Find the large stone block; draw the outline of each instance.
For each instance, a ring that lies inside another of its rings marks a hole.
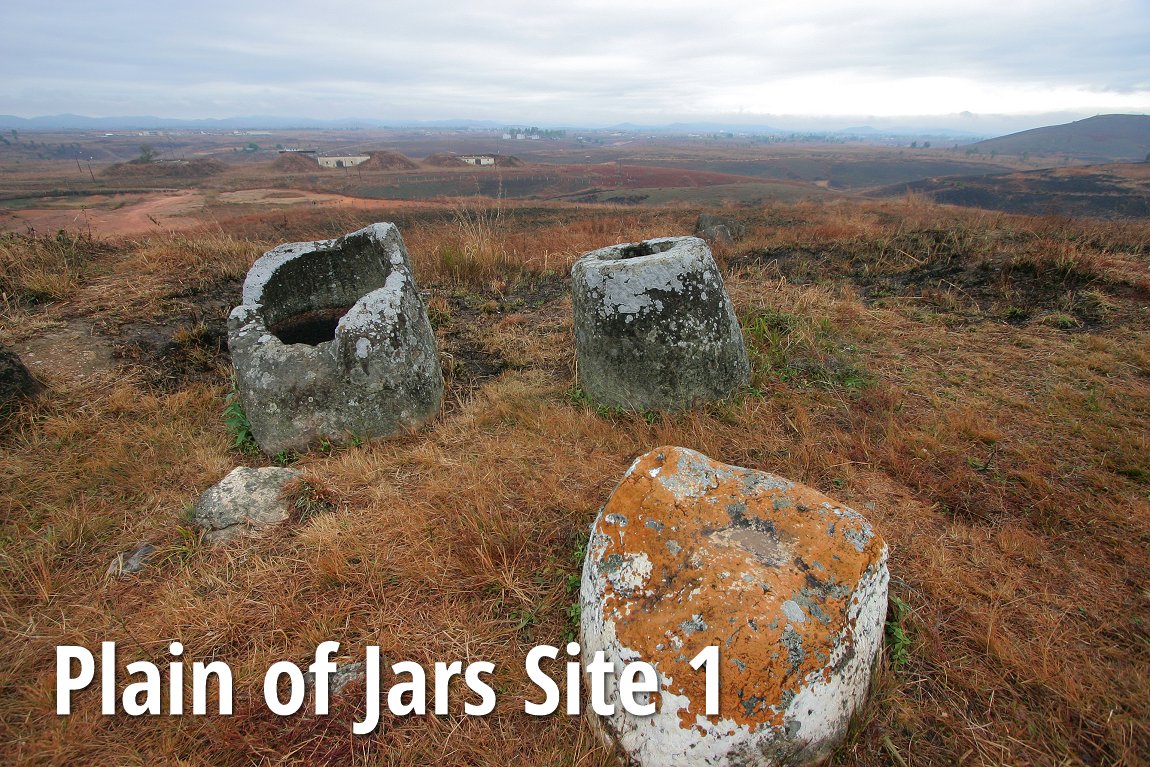
[[[683,447],[661,447],[637,458],[593,524],[581,585],[581,644],[585,664],[600,650],[616,665],[640,660],[654,665],[659,679],[656,714],[645,716],[630,715],[618,701],[618,690],[609,684],[608,698],[616,702],[614,715],[599,719],[604,734],[619,745],[634,764],[649,767],[803,765],[824,760],[845,735],[852,713],[863,704],[882,641],[887,598],[887,546],[861,515],[810,488],[767,473],[726,465]],[[705,714],[706,674],[689,664],[707,646],[719,647],[719,714]]]
[[[285,244],[263,255],[251,268],[244,283],[242,302],[229,316],[229,344],[242,403],[259,447],[271,455],[285,449],[304,449],[318,439],[387,437],[431,419],[442,401],[443,385],[434,334],[398,229],[391,223],[378,223],[333,240]]]
[[[706,244],[696,237],[675,237],[613,246],[584,254],[572,267],[572,282],[579,381],[587,396],[604,405],[636,409],[678,409],[700,402],[723,399],[749,381],[749,363],[743,337],[720,272]]]
[[[737,219],[704,213],[698,216],[695,229],[696,235],[709,242],[729,244],[742,239],[746,233],[746,225]]]
[[[237,467],[216,484],[202,494],[193,509],[193,523],[203,531],[203,539],[209,543],[225,543],[239,536],[255,535],[288,519],[291,510],[283,495],[288,483],[304,475],[299,470],[277,467],[263,467],[259,468]]]
[[[15,352],[0,344],[0,416],[4,415],[20,399],[34,396],[43,390],[44,386],[29,372]]]

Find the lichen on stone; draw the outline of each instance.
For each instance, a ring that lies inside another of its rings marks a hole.
[[[826,753],[844,735],[851,711],[861,705],[880,642],[885,611],[886,547],[864,518],[813,490],[773,475],[718,463],[694,451],[665,446],[642,456],[611,496],[594,525],[581,588],[583,653],[603,649],[609,658],[635,657],[654,664],[660,676],[662,708],[648,720],[629,720],[624,713],[603,721],[606,730],[640,765],[771,764],[771,759],[739,762],[735,754],[786,754],[800,760]],[[720,646],[722,677],[719,715],[704,716],[705,678],[688,663],[708,645]],[[616,523],[621,516],[629,520],[625,530]],[[825,534],[833,520],[837,535]]]

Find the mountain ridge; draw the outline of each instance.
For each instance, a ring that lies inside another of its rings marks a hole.
[[[1073,160],[1092,162],[1144,161],[1150,153],[1150,116],[1127,114],[1100,115],[1069,123],[1026,130],[976,143],[970,147],[985,152],[1015,155],[1062,155]]]

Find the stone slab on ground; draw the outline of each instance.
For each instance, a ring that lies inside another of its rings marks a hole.
[[[202,494],[194,509],[193,522],[204,531],[204,540],[209,543],[223,543],[240,536],[257,534],[268,527],[282,523],[289,518],[291,509],[288,502],[282,496],[288,482],[302,476],[302,472],[291,468],[268,467],[257,468],[237,467],[220,481]]]

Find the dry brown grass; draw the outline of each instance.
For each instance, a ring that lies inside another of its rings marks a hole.
[[[420,283],[478,287],[494,281],[509,283],[534,275],[566,275],[572,263],[584,252],[615,243],[690,232],[693,221],[689,215],[674,210],[624,209],[599,206],[582,209],[557,207],[527,208],[507,202],[476,198],[453,201],[448,219],[423,222],[404,232],[405,242],[412,253]]]
[[[308,513],[262,539],[209,550],[187,528],[185,512],[201,492],[248,456],[231,450],[221,417],[227,369],[157,389],[139,362],[82,382],[58,381],[48,397],[19,409],[0,439],[0,647],[0,761],[24,764],[123,764],[606,765],[612,762],[578,718],[525,716],[523,658],[535,644],[559,642],[567,631],[579,540],[632,457],[658,444],[681,444],[722,460],[802,480],[864,511],[892,544],[893,595],[908,607],[898,623],[909,636],[904,666],[882,665],[871,700],[835,761],[843,765],[930,764],[1139,765],[1150,756],[1150,436],[1150,298],[1138,291],[1148,272],[1145,227],[1085,224],[953,211],[912,200],[899,204],[781,206],[754,211],[749,241],[731,248],[729,286],[756,357],[755,392],[692,413],[601,413],[575,395],[569,300],[559,277],[578,253],[602,245],[688,231],[694,216],[688,210],[506,209],[470,230],[451,212],[414,220],[403,231],[431,303],[449,380],[448,404],[434,425],[414,435],[301,457]],[[386,661],[495,661],[499,706],[488,718],[452,715],[388,719],[374,736],[352,737],[347,724],[361,709],[354,686],[327,718],[275,718],[261,705],[261,674],[276,659],[307,663],[317,643],[340,640],[342,660],[357,660],[366,644],[380,645]],[[173,639],[183,642],[188,660],[226,660],[237,674],[236,714],[230,717],[101,718],[96,690],[80,694],[69,718],[54,715],[53,647],[117,640],[121,659],[163,661]],[[267,241],[244,236],[158,236],[119,243],[69,293],[77,312],[92,316],[171,311],[168,296],[231,285]],[[1032,318],[1011,325],[971,306],[971,285],[953,273],[955,301],[923,300],[915,284],[885,297],[870,296],[865,278],[980,258],[999,265],[1031,257],[1052,241],[1054,257],[1014,273],[1016,291],[1050,279],[1062,290],[1067,252],[1113,310],[1070,331]],[[141,574],[119,580],[103,576],[110,559],[143,539],[160,549]],[[438,254],[447,245],[475,254],[468,269],[454,273]],[[780,270],[778,260],[799,249],[811,252],[809,271]]]
[[[164,315],[167,302],[179,297],[210,292],[222,284],[241,280],[250,266],[265,248],[258,242],[240,238],[218,229],[191,233],[167,233],[124,241],[125,255],[106,265],[101,274],[91,280],[72,298],[75,309],[81,313],[120,320]]]
[[[108,243],[97,240],[89,234],[62,232],[52,235],[25,235],[6,233],[0,235],[0,302],[9,312],[15,307],[66,299],[80,284],[85,274],[89,272],[92,258],[108,250]]]

